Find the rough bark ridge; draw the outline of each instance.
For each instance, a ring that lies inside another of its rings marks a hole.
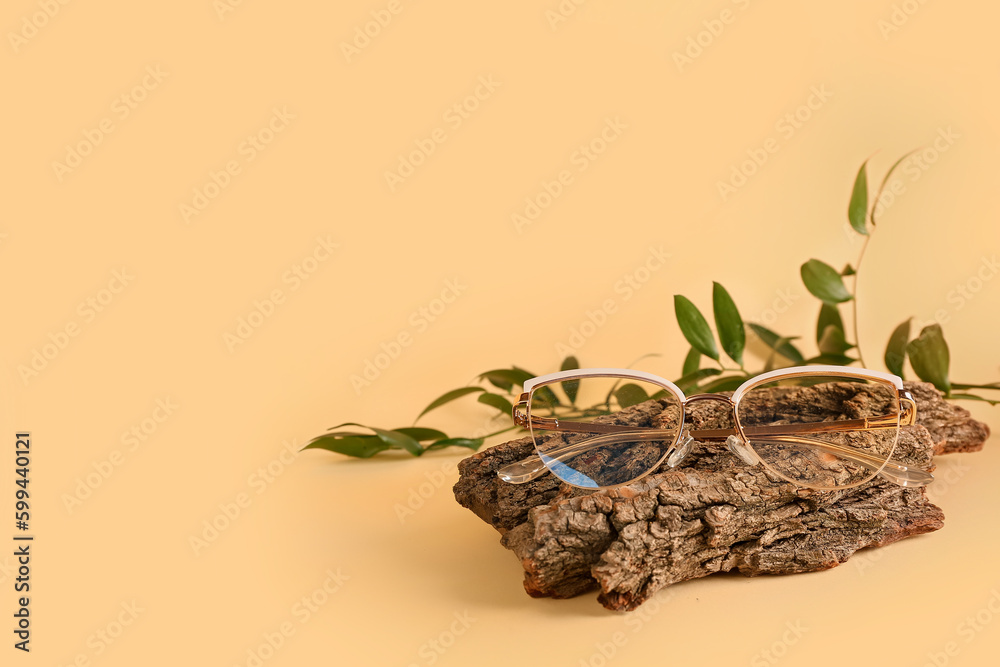
[[[504,484],[496,475],[496,469],[534,453],[530,438],[520,438],[477,453],[459,463],[460,478],[454,488],[457,500],[502,533],[501,543],[519,557],[525,570],[524,588],[531,596],[570,597],[598,587],[600,602],[609,609],[634,609],[659,589],[670,584],[719,572],[737,571],[748,576],[822,570],[845,562],[857,549],[885,545],[905,537],[935,531],[943,525],[943,512],[928,500],[922,488],[903,488],[880,478],[846,491],[811,491],[777,479],[759,467],[748,467],[718,443],[699,443],[678,468],[661,470],[635,483],[611,491],[593,493],[563,484],[550,473],[524,485]],[[903,429],[893,458],[931,468],[934,453],[978,451],[989,434],[988,426],[972,419],[967,411],[945,401],[930,384],[906,383],[918,402],[918,424]],[[692,403],[687,421],[695,428],[731,427],[729,413],[717,402]],[[813,411],[823,398],[803,393],[796,400],[808,400]],[[626,410],[631,421],[646,408],[643,404]]]

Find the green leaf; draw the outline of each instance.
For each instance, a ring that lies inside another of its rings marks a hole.
[[[559,382],[558,385],[566,396],[571,405],[575,405],[579,389],[580,383],[580,379],[576,379],[572,380],[564,380]]]
[[[713,304],[714,316],[721,345],[726,354],[742,367],[743,361],[742,357],[745,344],[745,329],[743,321],[733,300],[725,288],[719,282],[713,282]]]
[[[834,326],[840,330],[843,335],[844,327],[841,315],[838,306],[831,304],[823,303],[820,309],[816,327],[816,341],[818,345],[828,326]]]
[[[512,392],[514,385],[522,385],[527,380],[535,376],[527,371],[514,367],[510,369],[496,369],[485,372],[477,377],[481,380],[486,379],[496,387],[510,393]]]
[[[728,391],[732,391],[739,387],[744,382],[748,379],[748,376],[739,376],[730,376],[722,377],[707,383],[698,388],[700,392],[706,393],[710,393]]]
[[[659,353],[647,353],[638,357],[624,368],[633,368],[641,361],[648,358],[653,358],[663,356]]]
[[[496,409],[500,412],[509,415],[512,413],[513,407],[511,402],[501,395],[485,392],[478,397],[478,402],[487,405]]]
[[[789,341],[798,338],[794,337],[783,338],[776,333],[759,324],[751,323],[749,325],[752,331],[769,347],[791,361],[796,364],[800,364],[804,362],[804,356],[795,346],[788,342],[780,343],[781,340]]]
[[[844,332],[839,328],[834,325],[828,325],[818,345],[819,350],[821,354],[839,355],[854,347],[854,346],[847,342],[844,336]]]
[[[988,403],[992,405],[996,405],[1000,404],[1000,400],[991,399],[976,395],[964,393],[952,393],[947,397],[951,399],[972,400],[976,400]]]
[[[365,435],[357,436],[353,435],[342,437],[338,434],[329,434],[316,437],[301,449],[322,449],[358,458],[369,458],[382,451],[389,449],[389,445],[375,435]]]
[[[474,451],[478,450],[484,442],[484,438],[470,438],[456,437],[436,441],[427,446],[427,451],[442,449],[446,447],[453,446],[465,447]]]
[[[836,365],[847,366],[858,360],[857,359],[841,354],[821,354],[819,355],[805,360],[805,364],[815,364]]]
[[[866,168],[867,159],[862,165],[857,174],[853,188],[848,210],[848,215],[850,223],[854,230],[860,234],[867,235],[866,220],[868,205],[868,194]]]
[[[424,450],[417,440],[405,433],[363,425],[363,424],[348,422],[340,426],[357,426],[369,429],[375,432],[376,436],[391,448],[405,450],[415,456],[419,456],[423,454]],[[334,437],[338,434],[332,434]]]
[[[675,314],[678,324],[686,340],[696,349],[706,356],[719,361],[719,353],[712,333],[707,322],[696,306],[688,299],[681,295],[674,295]]]
[[[919,336],[910,342],[906,347],[913,369],[920,379],[931,383],[942,392],[949,395],[951,388],[949,373],[950,359],[949,350],[939,324],[933,324],[923,328]]]
[[[441,439],[448,437],[445,433],[437,429],[418,427],[405,427],[392,429],[397,432],[402,433],[410,437],[419,442]]]
[[[557,407],[562,405],[558,398],[549,386],[537,387],[532,395],[532,403],[533,409],[538,409],[545,408],[551,411]]]
[[[424,415],[430,411],[468,394],[487,391],[481,387],[463,387],[445,393],[430,403],[418,416],[414,421],[418,420]]]
[[[533,400],[547,403],[550,407],[561,406],[562,402],[558,398],[552,389],[548,386],[542,386],[536,388],[533,395]],[[515,383],[523,386],[526,381],[537,376],[517,366],[512,366],[511,374],[507,377],[516,378]],[[506,373],[504,370],[500,372]]]
[[[910,333],[910,324],[911,320],[907,319],[895,328],[891,335],[886,348],[884,359],[886,366],[890,372],[904,379],[904,363],[906,355],[906,348]]]
[[[779,356],[776,350],[773,347],[765,363],[764,372],[768,372],[774,369],[777,358]],[[780,347],[790,342],[791,338],[782,337],[777,340],[774,347]]]
[[[650,399],[643,388],[633,383],[626,383],[619,386],[614,392],[620,406],[625,408],[642,403]]]
[[[874,204],[871,209],[870,217],[870,221],[873,227],[875,226],[876,213],[879,208],[879,202],[883,191],[891,176],[898,166],[909,156],[917,151],[913,150],[900,157],[890,168],[885,175],[879,187],[874,200]]]
[[[834,304],[849,301],[852,297],[846,288],[839,273],[826,263],[812,258],[801,266],[801,277],[808,291],[825,303]]]
[[[551,388],[551,386],[544,386],[536,387],[532,395],[532,403],[534,407],[544,407],[551,410],[562,405],[562,403]]]
[[[692,347],[685,358],[682,368],[682,376],[686,376],[698,370],[700,364],[701,354],[698,350]]]
[[[841,272],[840,276],[849,276],[856,275],[856,270],[848,263]]]
[[[575,404],[580,382],[579,380],[561,381],[560,386],[567,397],[571,404]],[[579,369],[579,364],[576,356],[567,356],[564,360],[559,369],[562,371]]]
[[[706,378],[716,376],[722,374],[722,370],[715,368],[706,368],[702,369],[697,369],[693,372],[689,373],[674,381],[674,384],[684,392]]]
[[[1000,390],[1000,382],[984,384],[972,384],[958,383],[952,382],[952,388],[955,389],[965,390],[970,389],[983,389]]]
[[[359,424],[352,422],[344,422],[328,429],[329,431],[333,431],[341,428],[345,426],[359,426],[363,428],[368,429],[369,427]],[[339,432],[338,435],[343,435],[347,434],[354,435],[371,435],[367,433],[357,433]]]

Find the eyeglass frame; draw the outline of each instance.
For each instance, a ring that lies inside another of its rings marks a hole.
[[[750,432],[763,428],[775,435],[774,429],[784,430],[783,435],[832,431],[864,431],[915,425],[918,407],[911,393],[905,389],[901,378],[893,374],[866,369],[827,365],[814,365],[780,368],[749,378],[729,396],[719,393],[702,393],[688,397],[672,382],[654,374],[639,370],[607,368],[577,369],[559,371],[529,379],[523,383],[522,392],[512,407],[513,423],[532,432],[528,411],[531,397],[535,389],[560,381],[600,377],[646,381],[670,392],[678,402],[680,411],[679,426],[673,441],[659,460],[647,471],[631,480],[613,485],[586,487],[558,478],[563,482],[592,491],[615,488],[638,481],[660,468],[666,460],[673,469],[688,451],[671,463],[670,458],[678,452],[678,446],[689,447],[691,442],[727,440],[732,436],[739,436],[742,445],[752,451],[752,462],[741,452],[733,450],[747,463],[753,465],[759,464],[773,474],[800,487],[822,490],[841,490],[855,487],[880,476],[902,487],[926,486],[935,479],[929,471],[891,459],[899,437],[889,455],[873,474],[860,482],[833,487],[810,485],[792,479],[776,470],[756,452],[739,417],[739,402],[746,393],[760,385],[779,380],[816,376],[875,380],[892,386],[896,393],[899,407],[898,414],[850,420],[750,427]],[[685,409],[688,404],[699,400],[716,400],[726,403],[731,411],[735,429],[712,429],[688,431],[684,425]],[[551,471],[544,462],[536,445],[535,454],[498,470],[497,474],[505,482],[516,484],[525,483]],[[587,428],[575,432],[606,433],[635,431],[634,427],[619,425],[587,423]],[[542,429],[574,433],[574,428],[561,428],[558,418],[552,420],[556,428]],[[688,438],[682,446],[682,438]]]

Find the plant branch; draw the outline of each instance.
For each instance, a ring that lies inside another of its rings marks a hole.
[[[855,272],[852,299],[852,321],[854,338],[858,356],[858,360],[863,368],[868,368],[864,361],[862,349],[860,344],[858,318],[858,293],[861,270],[861,267],[868,244],[871,238],[871,234],[865,235],[863,243],[854,268]]]

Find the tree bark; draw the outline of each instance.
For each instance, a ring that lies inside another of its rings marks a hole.
[[[475,454],[459,463],[460,478],[454,488],[457,500],[502,533],[501,543],[516,554],[525,569],[524,586],[529,595],[566,598],[597,588],[600,602],[609,609],[634,609],[663,586],[719,572],[737,571],[747,576],[796,573],[826,569],[846,561],[857,549],[885,545],[906,537],[934,531],[943,525],[943,512],[928,500],[922,488],[903,488],[880,477],[848,490],[821,491],[799,488],[776,477],[759,466],[747,466],[719,443],[699,443],[677,469],[662,469],[634,483],[608,491],[591,492],[564,484],[549,473],[521,486],[505,483],[496,476],[497,469],[533,454],[531,438],[520,438]],[[902,428],[893,458],[932,469],[933,454],[979,450],[990,433],[987,426],[972,419],[967,411],[946,401],[929,383],[906,383],[918,404],[918,424]],[[698,428],[731,428],[730,416],[721,403],[709,401],[692,404],[687,418]],[[819,394],[809,401],[814,409],[823,402]],[[628,411],[643,411],[643,404]]]

